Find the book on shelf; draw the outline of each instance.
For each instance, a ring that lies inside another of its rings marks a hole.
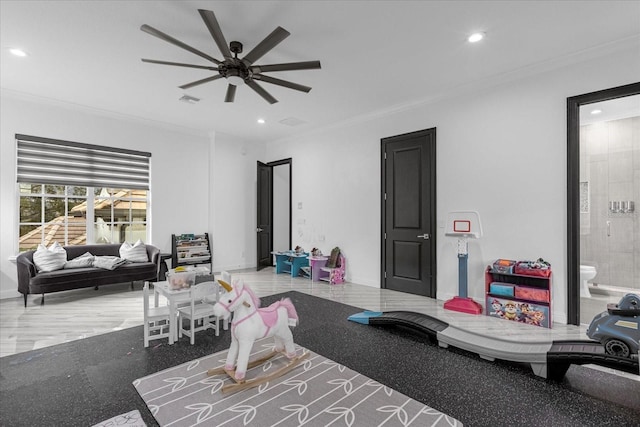
[[[210,261],[211,257],[207,255],[205,256],[194,256],[190,257],[182,258],[179,259],[179,263],[193,263],[206,261]]]
[[[208,250],[198,250],[194,251],[180,251],[178,257],[181,258],[203,257],[206,257],[210,255]]]

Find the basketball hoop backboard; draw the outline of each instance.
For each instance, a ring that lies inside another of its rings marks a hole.
[[[453,236],[473,238],[480,238],[482,235],[482,228],[478,211],[454,211],[447,214],[447,219],[445,235],[449,236]]]

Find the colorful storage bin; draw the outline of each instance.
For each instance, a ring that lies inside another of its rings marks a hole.
[[[514,274],[548,278],[551,274],[551,268],[550,264],[545,261],[541,259],[534,261],[518,261],[514,268]]]
[[[490,316],[537,326],[549,328],[551,319],[550,318],[549,307],[542,305],[517,301],[505,298],[500,298],[488,295],[486,299],[486,313]]]
[[[510,274],[514,274],[514,266],[516,265],[516,261],[503,259],[498,259],[492,264],[491,269],[493,273]]]
[[[515,297],[521,299],[533,301],[544,302],[548,303],[550,300],[549,290],[530,287],[520,286],[515,286]]]
[[[497,295],[514,297],[514,285],[506,283],[494,282],[490,284],[490,288],[489,292],[494,295]]]

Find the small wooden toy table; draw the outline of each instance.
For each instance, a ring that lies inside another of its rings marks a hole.
[[[300,273],[301,267],[305,267],[309,265],[308,253],[297,254],[293,251],[277,252],[271,252],[276,258],[276,274],[285,273],[290,273],[292,277],[297,277]]]

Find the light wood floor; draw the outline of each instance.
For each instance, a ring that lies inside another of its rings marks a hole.
[[[30,295],[25,309],[22,298],[0,300],[0,357],[141,325],[143,320],[141,283],[136,283],[135,290],[131,291],[129,284],[106,286],[96,291],[92,288],[45,295],[45,305],[40,305],[41,296]],[[379,311],[402,310],[415,311],[431,315],[454,325],[488,336],[500,336],[504,339],[523,342],[551,339],[586,339],[585,327],[555,324],[553,329],[541,328],[482,316],[476,316],[444,310],[441,301],[423,297],[349,283],[331,286],[325,282],[314,283],[302,278],[292,278],[285,274],[274,274],[272,267],[258,272],[246,270],[233,272],[234,277],[242,277],[256,292],[259,297],[294,290],[365,309]]]

